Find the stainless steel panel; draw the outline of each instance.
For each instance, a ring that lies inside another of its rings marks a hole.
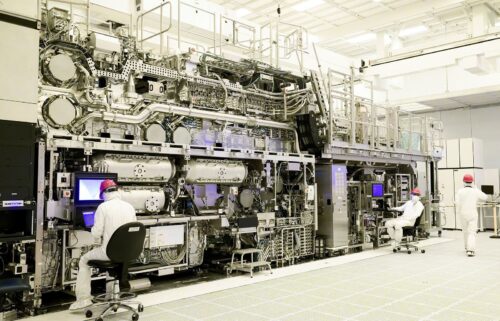
[[[326,247],[332,249],[342,248],[348,246],[348,237],[349,229],[347,199],[347,169],[345,165],[316,165],[316,174],[318,190],[318,234],[325,237]]]

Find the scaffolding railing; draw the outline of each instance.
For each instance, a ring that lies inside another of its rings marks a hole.
[[[271,21],[261,26],[259,34],[259,44],[258,51],[259,59],[264,62],[268,58],[268,63],[272,66],[279,68],[281,59],[289,59],[294,53],[296,55],[299,66],[299,70],[303,73],[304,61],[304,54],[308,48],[308,30],[301,26],[283,22],[278,19],[277,20]],[[290,33],[282,33],[281,29],[291,29]]]
[[[396,107],[376,105],[373,98],[373,87],[371,82],[355,77],[353,67],[350,74],[332,70],[328,70],[326,82],[328,88],[326,93],[329,105],[328,125],[330,129],[330,144],[357,147],[364,147],[371,150],[390,151],[395,151],[409,154],[432,155],[435,149],[442,146],[442,126],[440,122],[427,116],[420,116],[400,109]],[[364,92],[360,92],[358,88],[362,88]]]
[[[245,50],[244,54],[253,59],[255,58],[256,46],[256,28],[250,25],[226,16],[222,15],[219,18],[219,35],[218,54],[223,56],[223,48],[230,47]],[[244,33],[247,33],[248,37],[244,38]],[[217,49],[213,51],[217,53]]]
[[[155,7],[139,14],[136,20],[136,37],[142,50],[144,42],[153,38],[159,37],[160,41],[160,54],[164,53],[163,52],[164,44],[164,34],[170,30],[172,26],[172,4],[170,1],[166,1]],[[144,17],[150,15],[159,10],[159,31],[148,36],[144,38]],[[166,28],[163,28],[164,12],[164,8],[168,6],[168,24]],[[168,40],[167,43],[168,46]]]

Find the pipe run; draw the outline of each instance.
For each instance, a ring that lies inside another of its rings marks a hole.
[[[84,116],[75,123],[78,124],[82,124],[92,118],[102,118],[103,121],[108,121],[122,123],[139,125],[145,122],[155,113],[161,113],[172,114],[180,116],[184,116],[214,120],[225,121],[248,126],[253,127],[257,126],[278,129],[286,130],[294,132],[295,138],[295,148],[296,152],[300,152],[297,132],[293,126],[288,124],[274,121],[258,119],[257,118],[240,115],[236,115],[189,108],[168,104],[153,103],[142,109],[138,114],[130,115],[120,114],[113,112],[103,111],[105,112],[93,112]]]
[[[248,126],[257,126],[288,130],[294,130],[293,126],[283,123],[266,120],[262,120],[247,116],[227,114],[209,111],[194,109],[173,105],[169,105],[157,103],[152,103],[141,111],[141,112],[135,115],[118,114],[110,112],[102,112],[103,120],[131,124],[140,124],[147,120],[152,114],[157,112],[177,115],[215,120],[221,120]]]

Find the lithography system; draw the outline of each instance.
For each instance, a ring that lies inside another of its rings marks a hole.
[[[438,201],[435,161],[440,158],[440,123],[402,112],[397,108],[374,106],[372,96],[356,92],[364,77],[356,70],[343,74],[330,70],[324,75],[315,71],[292,73],[262,59],[251,58],[232,60],[214,53],[189,50],[175,54],[155,54],[142,47],[126,26],[110,24],[109,33],[87,32],[73,24],[68,10],[55,7],[42,11],[39,53],[39,82],[36,207],[35,242],[14,244],[12,265],[31,282],[30,300],[40,308],[42,293],[72,289],[77,275],[79,258],[95,245],[89,232],[99,203],[99,183],[108,177],[117,181],[121,197],[135,208],[139,220],[148,228],[142,256],[129,268],[132,288],[148,287],[150,275],[163,276],[186,270],[209,267],[223,271],[228,268],[231,255],[240,249],[257,249],[261,260],[275,266],[295,263],[305,259],[384,245],[380,220],[388,206],[395,206],[409,200],[409,190],[418,184],[425,190],[426,218],[424,222],[424,234],[439,226],[439,214],[434,206]],[[96,279],[105,278],[97,269],[92,276]]]

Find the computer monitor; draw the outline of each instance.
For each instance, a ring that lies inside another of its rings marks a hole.
[[[494,186],[492,185],[481,185],[481,188],[482,192],[488,195],[494,195]]]
[[[383,197],[384,195],[384,187],[383,183],[372,183],[372,197],[375,198]]]
[[[85,228],[92,228],[94,224],[95,211],[83,211],[82,213],[83,223],[85,224],[83,224]]]
[[[100,185],[103,181],[107,179],[111,179],[116,181],[118,175],[114,173],[105,173],[83,172],[75,172],[74,187],[74,203],[76,207],[98,205],[103,201],[100,197]]]

